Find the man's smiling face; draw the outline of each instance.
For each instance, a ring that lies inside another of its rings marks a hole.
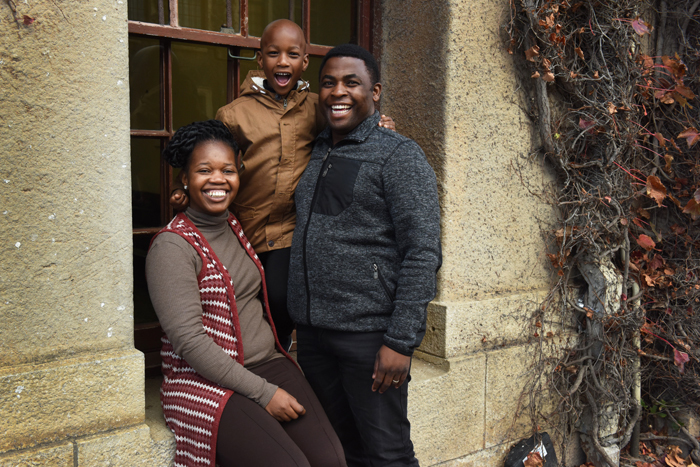
[[[360,58],[339,56],[330,58],[325,64],[321,74],[319,95],[321,108],[330,126],[334,145],[341,140],[361,123],[375,112],[375,103],[379,101],[381,93],[381,83],[373,83],[364,61]]]

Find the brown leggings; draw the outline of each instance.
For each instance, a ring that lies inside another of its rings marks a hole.
[[[222,467],[271,467],[347,467],[342,447],[327,417],[313,391],[299,369],[286,358],[277,358],[249,370],[290,393],[306,409],[306,413],[295,420],[288,422],[279,422],[258,404],[244,396],[235,394],[229,399],[221,417],[217,441],[217,463]]]

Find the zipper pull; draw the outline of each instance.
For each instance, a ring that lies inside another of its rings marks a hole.
[[[326,162],[325,161],[328,157],[332,149],[333,148],[329,148],[327,152],[324,156],[322,160],[322,162]]]
[[[324,171],[322,175],[322,177],[325,177],[327,174],[329,170],[332,166],[332,162],[331,164],[330,162]]]
[[[378,279],[378,267],[376,263],[374,265],[373,263],[373,268],[374,272],[373,273],[374,279]]]
[[[287,98],[285,98],[284,101],[283,106],[285,110],[286,110],[288,103]]]

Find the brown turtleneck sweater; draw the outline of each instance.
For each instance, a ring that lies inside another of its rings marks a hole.
[[[202,267],[201,259],[195,249],[183,238],[176,234],[167,232],[158,236],[151,246],[146,261],[146,273],[150,297],[162,327],[173,345],[175,352],[186,360],[199,374],[216,383],[252,399],[264,408],[271,400],[278,387],[247,370],[282,355],[275,350],[274,338],[270,325],[264,317],[262,304],[259,298],[262,285],[259,271],[239,242],[227,222],[228,212],[216,217],[195,211],[190,208],[185,213],[204,236],[219,259],[227,269],[233,281],[240,325],[244,362],[243,367],[223,351],[206,333],[202,325],[202,311],[197,277]]]

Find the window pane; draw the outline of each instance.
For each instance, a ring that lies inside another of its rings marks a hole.
[[[155,227],[161,225],[160,195],[161,191],[160,168],[160,139],[131,137],[131,163],[133,228]]]
[[[129,53],[130,105],[131,129],[145,129],[154,130],[162,129],[161,108],[161,100],[160,65],[161,49],[159,40],[135,36],[129,36]]]
[[[140,324],[149,323],[158,321],[156,314],[150,300],[147,287],[145,272],[145,261],[152,235],[133,235],[133,264],[134,286],[133,292],[134,298],[134,324]]]
[[[294,15],[294,19],[297,24],[301,25],[301,6],[302,0],[249,0],[249,35],[254,36],[261,36],[265,26],[274,20],[283,18],[290,19],[290,5]]]
[[[226,105],[227,87],[227,48],[225,47],[176,42],[172,42],[173,128],[175,130],[194,121],[212,119],[220,106]]]
[[[320,69],[320,65],[323,57],[309,56],[309,65],[306,70],[303,77],[305,80],[309,81],[311,91],[317,93],[319,92],[319,80],[318,78]]]
[[[352,0],[311,0],[310,23],[311,34],[310,37],[311,42],[315,44],[334,46],[352,41]]]
[[[128,0],[128,20],[162,24],[169,24],[169,7],[168,0]]]
[[[239,24],[240,8],[238,0],[230,0],[231,26],[228,25],[226,0],[178,0],[179,26],[214,31],[220,31],[222,27],[232,27],[237,33],[239,30]]]
[[[256,60],[239,60],[239,74],[240,84],[242,85],[247,76],[249,71],[258,70],[259,68]],[[240,55],[243,56],[252,56],[252,51],[247,49],[242,49]]]

